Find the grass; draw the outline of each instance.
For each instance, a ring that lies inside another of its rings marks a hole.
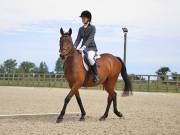
[[[67,88],[69,87],[67,82],[62,80],[55,81],[49,80],[33,80],[30,79],[26,80],[0,80],[0,86],[17,86],[34,87],[52,87],[63,88]],[[148,85],[149,84],[145,82],[141,83],[136,82],[132,82],[133,90],[134,91],[151,92],[175,92],[180,93],[180,86],[177,87],[176,85],[169,85],[161,83],[162,82],[156,83],[151,83]],[[118,81],[116,84],[116,90],[122,90],[124,85],[123,81]],[[103,86],[101,85],[97,85],[99,86],[92,87],[88,87],[88,89],[103,89]],[[84,89],[86,89],[85,87]]]

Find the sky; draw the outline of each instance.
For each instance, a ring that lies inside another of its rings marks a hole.
[[[38,65],[41,61],[45,61],[48,65],[50,71],[54,70],[55,62],[59,55],[59,41],[60,35],[59,30],[62,26],[66,32],[71,27],[73,31],[72,37],[74,42],[76,38],[79,27],[82,25],[81,20],[79,16],[82,10],[90,10],[93,16],[92,22],[96,27],[96,34],[95,39],[99,53],[110,53],[123,58],[123,36],[122,27],[127,27],[129,31],[127,41],[127,67],[128,73],[141,74],[155,74],[158,68],[164,66],[168,66],[172,72],[176,72],[180,73],[180,7],[179,9],[180,1],[178,0],[102,0],[91,0],[88,2],[81,0],[24,0],[0,0],[0,64],[2,64],[4,60],[11,58],[16,59],[18,63],[25,61],[31,61]]]

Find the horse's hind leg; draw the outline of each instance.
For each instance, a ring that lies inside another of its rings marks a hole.
[[[118,93],[114,92],[115,93],[113,97],[113,102],[114,112],[118,117],[122,117],[123,116],[121,112],[118,111],[117,106],[117,94]]]
[[[83,106],[79,92],[78,90],[75,95],[76,97],[76,99],[80,108],[81,112],[81,116],[80,121],[85,120],[85,118],[84,118],[86,114],[86,113]]]
[[[108,101],[105,113],[104,114],[100,119],[101,120],[105,119],[106,118],[107,118],[110,106],[113,100],[113,102],[114,112],[117,116],[122,117],[122,113],[117,110],[117,97],[116,99],[117,95],[116,92],[114,90],[116,82],[118,78],[118,76],[114,76],[113,78],[109,78],[105,81],[103,85],[104,85],[104,87],[108,93],[109,94],[108,97]]]
[[[109,93],[108,97],[107,106],[104,114],[100,119],[100,120],[104,120],[108,117],[109,109],[111,105],[112,101],[112,97]]]
[[[114,94],[115,96],[114,89],[117,79],[118,75],[117,77],[109,78],[103,83],[105,89],[108,93],[107,106],[104,114],[100,119],[100,120],[104,120],[105,119],[108,117],[109,109],[113,100]]]

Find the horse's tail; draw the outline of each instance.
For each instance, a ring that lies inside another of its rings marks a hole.
[[[123,79],[125,84],[124,87],[122,96],[127,96],[132,95],[132,85],[127,73],[126,67],[124,63],[120,57],[117,57],[117,58],[121,63],[122,64],[121,75]]]

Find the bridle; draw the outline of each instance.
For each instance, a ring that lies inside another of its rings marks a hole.
[[[64,50],[65,50],[65,54],[64,55],[60,54],[60,56],[68,58],[66,57],[70,56],[73,50],[73,47],[72,47],[68,49],[61,48]],[[69,36],[65,34],[65,36],[64,34],[61,38],[66,37],[67,37]],[[61,41],[62,42],[60,38],[60,46],[61,45]]]

